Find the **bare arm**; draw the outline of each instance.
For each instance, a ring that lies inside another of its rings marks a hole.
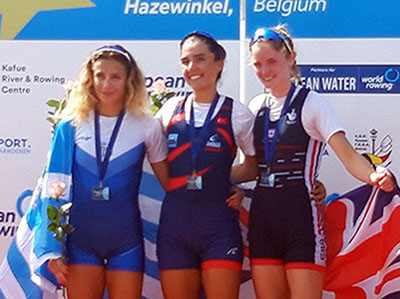
[[[253,180],[258,176],[258,167],[257,162],[255,156],[245,156],[245,160],[243,162],[232,167],[231,172],[230,178],[232,182],[237,183],[245,182]]]
[[[151,165],[155,175],[163,188],[165,190],[167,189],[169,178],[169,171],[168,164],[167,160],[163,160],[163,161],[155,163],[151,163]]]
[[[350,144],[342,131],[336,133],[329,139],[328,143],[334,151],[345,167],[349,172],[353,176],[358,179],[369,184],[379,186],[382,190],[387,191],[393,190],[394,186],[394,180],[392,176],[389,172],[376,172],[370,164],[360,155],[356,152]]]

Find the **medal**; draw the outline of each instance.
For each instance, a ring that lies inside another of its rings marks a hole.
[[[212,102],[203,125],[200,130],[199,135],[196,139],[196,133],[194,115],[193,100],[191,104],[190,116],[189,131],[191,143],[191,153],[192,171],[192,175],[187,176],[187,190],[202,190],[203,188],[202,176],[196,175],[196,171],[197,167],[198,157],[200,153],[203,149],[205,144],[207,129],[210,123],[219,98],[219,94],[216,95]]]
[[[92,189],[92,198],[93,200],[108,201],[110,198],[110,188],[108,187],[103,187],[102,184],[98,187]]]
[[[259,179],[259,186],[269,188],[273,188],[275,185],[275,175],[274,173],[270,173],[265,171],[263,171]]]
[[[187,190],[202,190],[202,176],[199,176],[194,174],[189,176],[188,175],[187,182]]]
[[[107,146],[105,156],[102,161],[101,150],[100,129],[99,116],[96,110],[95,113],[95,137],[96,153],[96,157],[99,174],[99,186],[92,189],[92,200],[101,201],[108,201],[110,198],[110,188],[107,186],[103,186],[103,182],[109,163],[113,147],[119,131],[124,115],[125,111],[123,109],[118,117],[118,118],[112,132],[110,140]]]

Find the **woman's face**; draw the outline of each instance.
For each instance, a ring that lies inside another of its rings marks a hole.
[[[251,55],[253,68],[256,74],[264,86],[272,90],[279,90],[286,87],[290,82],[291,75],[290,74],[290,70],[295,62],[295,54],[292,52],[288,58],[285,52],[276,51],[268,42],[261,41],[253,45],[251,49]]]
[[[125,96],[127,79],[128,75],[126,69],[123,64],[116,60],[112,59],[99,59],[93,63],[92,69],[93,75],[93,85],[95,94],[98,100],[98,110],[105,109],[108,111],[112,111],[120,109],[125,105]]]
[[[217,78],[223,67],[223,60],[216,61],[213,53],[208,48],[206,44],[199,40],[194,40],[187,40],[183,45],[181,49],[181,62],[182,72],[186,81],[192,88],[194,92],[197,92],[210,89],[216,89]]]

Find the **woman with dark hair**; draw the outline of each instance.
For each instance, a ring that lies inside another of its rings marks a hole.
[[[195,298],[199,296],[200,285],[203,284],[207,298],[238,298],[243,255],[242,239],[238,221],[238,210],[241,202],[229,197],[231,191],[230,170],[239,146],[244,153],[246,161],[253,163],[256,170],[252,137],[253,115],[245,106],[224,95],[218,93],[217,84],[222,72],[226,55],[224,48],[209,34],[202,32],[195,32],[186,36],[180,43],[180,56],[182,71],[186,81],[192,87],[193,93],[185,98],[176,97],[168,100],[157,114],[167,135],[168,140],[170,180],[162,207],[158,236],[157,249],[162,287],[165,298]]]

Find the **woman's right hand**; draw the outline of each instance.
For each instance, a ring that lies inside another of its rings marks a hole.
[[[64,262],[62,258],[57,258],[59,259],[50,259],[48,264],[48,268],[51,273],[55,276],[58,281],[62,286],[66,286],[67,281],[68,267]]]

